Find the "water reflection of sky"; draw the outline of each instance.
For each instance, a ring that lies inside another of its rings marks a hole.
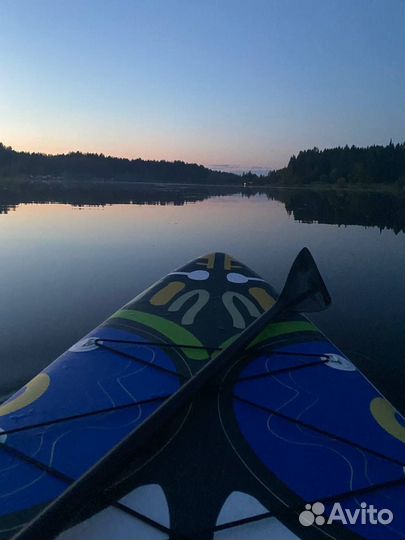
[[[18,206],[16,210],[0,216],[1,274],[0,287],[1,393],[23,382],[115,310],[160,277],[188,260],[209,251],[226,251],[250,265],[277,288],[281,288],[294,256],[305,245],[312,251],[333,297],[333,307],[328,311],[313,317],[324,332],[346,351],[357,351],[352,356],[373,381],[397,403],[401,402],[403,376],[402,372],[404,311],[403,304],[404,234],[372,227],[299,223],[288,213],[283,203],[259,194],[250,198],[234,195],[212,198],[184,206],[136,205],[119,205],[80,208],[58,204],[31,204]]]

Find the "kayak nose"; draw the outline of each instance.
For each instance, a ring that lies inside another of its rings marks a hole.
[[[187,276],[190,280],[203,281],[211,279],[220,279],[229,283],[238,284],[244,284],[253,281],[259,281],[264,282],[264,280],[248,267],[227,253],[221,252],[214,252],[199,257],[169,275]]]

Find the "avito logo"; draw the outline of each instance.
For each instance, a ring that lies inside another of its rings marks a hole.
[[[305,509],[299,515],[299,521],[304,526],[310,526],[314,524],[321,526],[326,524],[337,523],[339,522],[344,525],[358,523],[377,525],[375,524],[387,525],[391,523],[393,519],[393,512],[385,508],[379,510],[373,505],[368,505],[364,502],[361,503],[359,508],[352,510],[345,508],[338,502],[333,504],[333,506],[328,517],[324,517],[325,509],[324,503],[316,502],[312,504],[306,504]]]

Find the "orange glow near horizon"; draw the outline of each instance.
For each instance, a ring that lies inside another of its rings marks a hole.
[[[58,154],[66,154],[72,152],[92,153],[121,158],[150,160],[157,161],[163,160],[172,162],[178,160],[188,163],[196,163],[208,167],[219,165],[226,165],[222,170],[243,169],[259,168],[268,169],[275,167],[257,159],[248,163],[243,160],[235,162],[230,155],[224,157],[218,149],[212,154],[209,149],[199,149],[191,150],[178,147],[168,144],[166,140],[158,139],[151,141],[146,139],[141,142],[121,142],[117,140],[111,141],[111,144],[95,140],[92,144],[78,138],[76,142],[60,140],[46,136],[37,136],[21,135],[17,137],[9,137],[1,142],[17,151],[21,151],[53,155]],[[285,160],[281,159],[275,160],[273,155],[273,163],[277,161],[279,167],[286,165],[290,156]]]

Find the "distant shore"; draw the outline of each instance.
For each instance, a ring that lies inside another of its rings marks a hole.
[[[193,188],[198,189],[213,189],[230,188],[241,191],[252,190],[300,190],[350,192],[378,192],[400,194],[405,191],[405,186],[398,183],[384,183],[352,184],[348,183],[344,185],[317,183],[297,184],[245,183],[242,178],[240,183],[235,182],[218,184],[189,182],[179,182],[127,181],[111,179],[66,179],[58,177],[36,177],[32,176],[10,177],[0,177],[0,195],[13,194],[29,191],[53,192],[56,188],[59,191],[75,189],[80,189],[87,192],[92,191],[96,196],[99,191],[104,192],[109,189],[113,191],[135,191],[149,187],[154,190],[158,189],[164,191]]]
[[[150,189],[156,185],[167,186],[167,191],[174,186],[194,187],[198,189],[218,188],[249,189],[308,189],[314,191],[351,191],[400,193],[404,191],[405,177],[404,161],[405,143],[393,145],[392,140],[388,146],[375,145],[364,148],[349,146],[320,150],[316,148],[302,151],[291,157],[286,167],[269,171],[267,175],[258,175],[250,171],[239,174],[211,169],[200,164],[180,161],[150,160],[121,158],[92,153],[72,152],[56,155],[16,151],[0,142],[0,192],[17,193],[28,189],[42,192],[76,188],[89,192],[89,185],[96,196],[101,189],[105,194],[108,184],[115,191],[122,190],[127,192],[135,186],[146,186]]]
[[[303,184],[279,185],[276,184],[263,186],[264,185],[249,185],[248,187],[259,189],[271,189],[294,190],[332,191],[341,192],[377,192],[397,194],[405,193],[405,185],[380,183],[368,184],[348,184],[344,185],[313,183],[302,185]]]

